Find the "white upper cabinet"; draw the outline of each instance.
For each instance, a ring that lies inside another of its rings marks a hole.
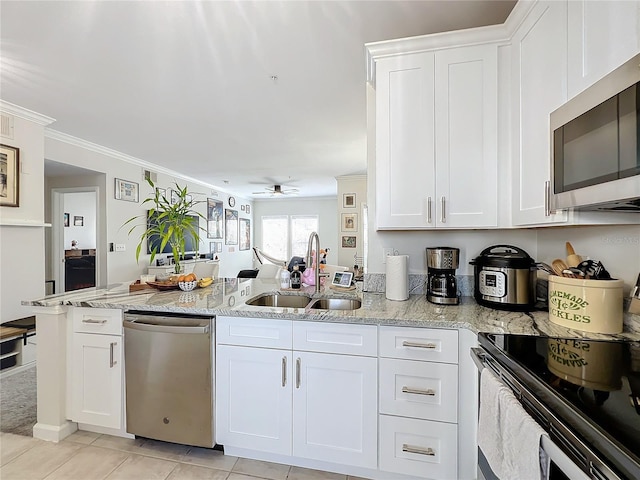
[[[568,2],[568,96],[571,98],[622,64],[640,51],[640,1],[611,1],[573,0]]]
[[[566,213],[552,215],[548,210],[550,170],[550,137],[549,114],[567,101],[567,84],[566,80],[567,62],[566,30],[567,14],[567,2],[538,2],[515,33],[512,42],[512,225],[529,225],[562,222],[566,221]]]
[[[412,229],[482,227],[497,226],[497,45],[487,44],[380,58],[376,60],[376,159],[375,166],[376,188],[376,229]]]

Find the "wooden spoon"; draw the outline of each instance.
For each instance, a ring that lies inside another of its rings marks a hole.
[[[576,254],[574,248],[570,242],[566,242],[567,261],[566,262],[568,266],[573,268],[578,266],[582,260],[581,256]]]
[[[568,269],[568,267],[564,260],[558,259],[554,259],[556,260],[553,260],[551,265],[556,275],[560,276],[564,276],[563,271]]]

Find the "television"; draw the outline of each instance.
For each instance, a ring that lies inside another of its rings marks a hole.
[[[171,244],[168,241],[163,250],[159,252],[161,241],[158,235],[150,235],[147,241],[147,253],[150,254],[155,245],[158,250],[155,254],[172,254]],[[198,245],[194,236],[188,232],[185,234],[185,246],[184,253],[192,253],[199,250]],[[147,216],[147,226],[157,225],[157,211],[152,216],[151,211],[148,211]],[[192,221],[195,231],[199,231],[199,216],[195,215],[191,215]]]

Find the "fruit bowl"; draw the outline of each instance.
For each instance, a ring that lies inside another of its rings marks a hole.
[[[196,287],[198,282],[196,281],[187,281],[185,282],[178,282],[178,285],[180,289],[187,292],[192,290]]]

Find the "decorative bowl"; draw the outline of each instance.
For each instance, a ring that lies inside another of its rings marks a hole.
[[[180,289],[187,292],[193,290],[197,285],[197,281],[191,281],[187,282],[178,282],[178,285]]]

